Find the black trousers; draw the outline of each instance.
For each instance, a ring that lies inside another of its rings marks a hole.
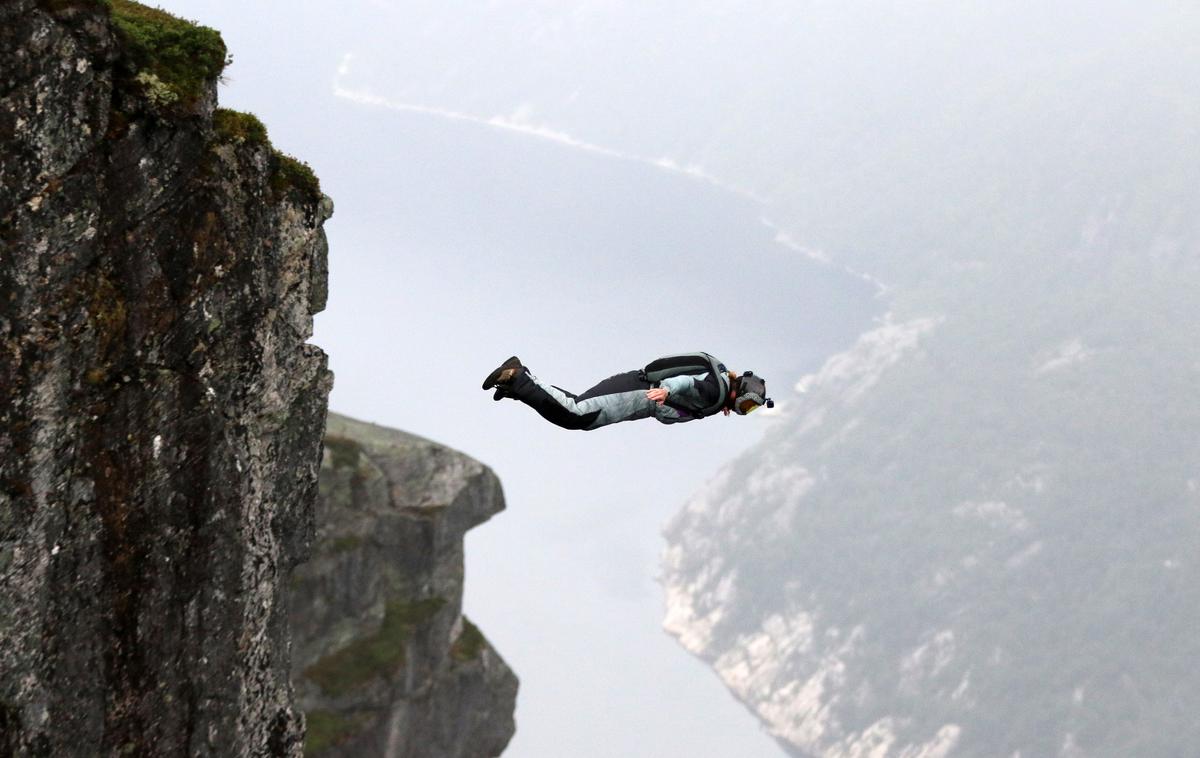
[[[527,371],[520,372],[507,389],[507,393],[532,408],[548,421],[566,429],[590,430],[618,422],[649,417],[655,414],[656,404],[644,396],[651,384],[640,377],[640,371],[635,370],[614,375],[600,382],[581,395],[577,395],[556,386],[545,383]]]

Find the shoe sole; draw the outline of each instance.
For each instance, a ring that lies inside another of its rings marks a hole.
[[[521,367],[521,362],[516,356],[512,356],[490,374],[489,374],[481,387],[485,390],[491,389],[496,386],[500,376],[508,369],[517,368]]]

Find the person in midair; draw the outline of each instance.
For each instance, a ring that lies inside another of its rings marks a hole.
[[[529,406],[550,422],[567,429],[592,430],[620,422],[652,417],[665,424],[680,423],[708,417],[718,413],[746,415],[763,406],[774,407],[773,401],[766,397],[765,381],[749,371],[739,375],[708,353],[699,352],[666,356],[652,362],[642,369],[619,373],[600,382],[582,394],[577,395],[543,381],[531,373],[516,356],[512,356],[489,374],[483,383],[483,390],[494,390],[493,399],[513,398]]]

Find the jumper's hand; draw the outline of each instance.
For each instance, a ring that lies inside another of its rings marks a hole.
[[[669,394],[668,390],[661,388],[656,388],[647,390],[646,395],[647,399],[651,400],[660,405],[664,404]]]
[[[731,412],[729,408],[723,408],[722,411],[725,416],[728,416]]]

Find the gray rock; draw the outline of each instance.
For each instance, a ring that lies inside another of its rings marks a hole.
[[[311,540],[321,436],[331,378],[323,352],[309,344],[312,314],[324,303],[325,244],[322,226],[332,207],[265,143],[214,130],[215,72],[203,71],[198,94],[164,97],[166,84],[140,71],[102,3],[14,0],[0,6],[0,529],[0,754],[43,755],[115,754],[296,755],[301,751],[302,719],[293,702],[283,584]]]
[[[504,508],[499,481],[488,468],[464,455],[412,435],[330,414],[321,471],[314,557],[297,569],[292,582],[291,615],[295,636],[294,681],[308,722],[307,755],[473,758],[500,755],[514,733],[513,713],[518,679],[472,623],[461,615],[464,533]]]

